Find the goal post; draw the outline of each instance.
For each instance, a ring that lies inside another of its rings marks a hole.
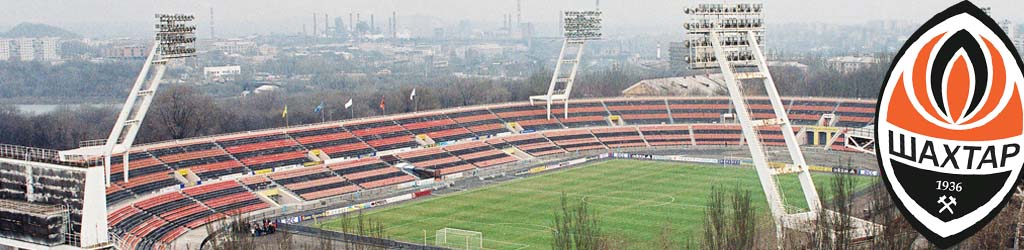
[[[481,232],[452,228],[444,228],[436,231],[435,238],[435,245],[438,246],[456,249],[463,249],[467,250],[476,249],[483,249],[483,236]]]

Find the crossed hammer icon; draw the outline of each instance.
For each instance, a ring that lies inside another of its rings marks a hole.
[[[948,202],[947,200],[947,196],[944,195],[939,198],[938,203],[944,205],[940,208],[939,213],[941,213],[946,210],[948,210],[951,214],[955,214],[954,213],[951,206],[956,206],[957,204],[956,198],[952,196],[948,196]]]

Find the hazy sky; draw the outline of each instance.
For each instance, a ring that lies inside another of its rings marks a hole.
[[[375,13],[378,25],[383,27],[392,11],[398,11],[400,26],[405,16],[421,22],[426,16],[440,24],[466,20],[482,24],[500,25],[503,14],[515,13],[515,0],[313,0],[219,0],[203,1],[181,0],[0,0],[4,3],[0,9],[0,30],[5,30],[20,22],[34,22],[55,25],[89,36],[108,36],[131,32],[138,33],[149,31],[153,13],[161,12],[192,13],[197,15],[202,34],[207,27],[210,8],[214,8],[216,25],[219,34],[236,35],[256,33],[300,33],[304,22],[311,30],[313,13],[327,13],[333,17],[344,15],[346,23],[349,12],[363,13],[363,20],[369,20],[369,13]],[[935,13],[957,2],[953,0],[830,0],[811,1],[791,0],[769,0],[765,2],[770,22],[812,22],[855,23],[869,20],[892,19],[922,22]],[[683,0],[600,0],[606,26],[611,28],[634,27],[640,30],[652,30],[679,29],[684,6],[713,1]],[[554,23],[559,10],[593,8],[596,0],[522,0],[522,18],[524,22]],[[975,0],[978,6],[991,6],[997,19],[1010,19],[1019,22],[1024,20],[1024,4],[1019,0]]]

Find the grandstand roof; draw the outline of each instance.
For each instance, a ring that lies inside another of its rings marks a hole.
[[[642,80],[623,90],[622,93],[627,96],[708,96],[715,95],[725,90],[724,83],[724,79],[721,74],[712,74],[708,75],[698,75],[679,77],[648,79]]]

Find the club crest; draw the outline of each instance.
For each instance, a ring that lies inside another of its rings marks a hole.
[[[876,127],[877,153],[885,184],[899,208],[916,229],[940,248],[952,246],[972,235],[987,224],[1004,206],[1018,182],[1024,159],[1020,143],[1024,137],[1024,118],[1019,84],[1024,83],[1021,60],[1007,36],[991,18],[970,2],[964,1],[949,8],[929,20],[910,37],[893,61],[880,94]]]

